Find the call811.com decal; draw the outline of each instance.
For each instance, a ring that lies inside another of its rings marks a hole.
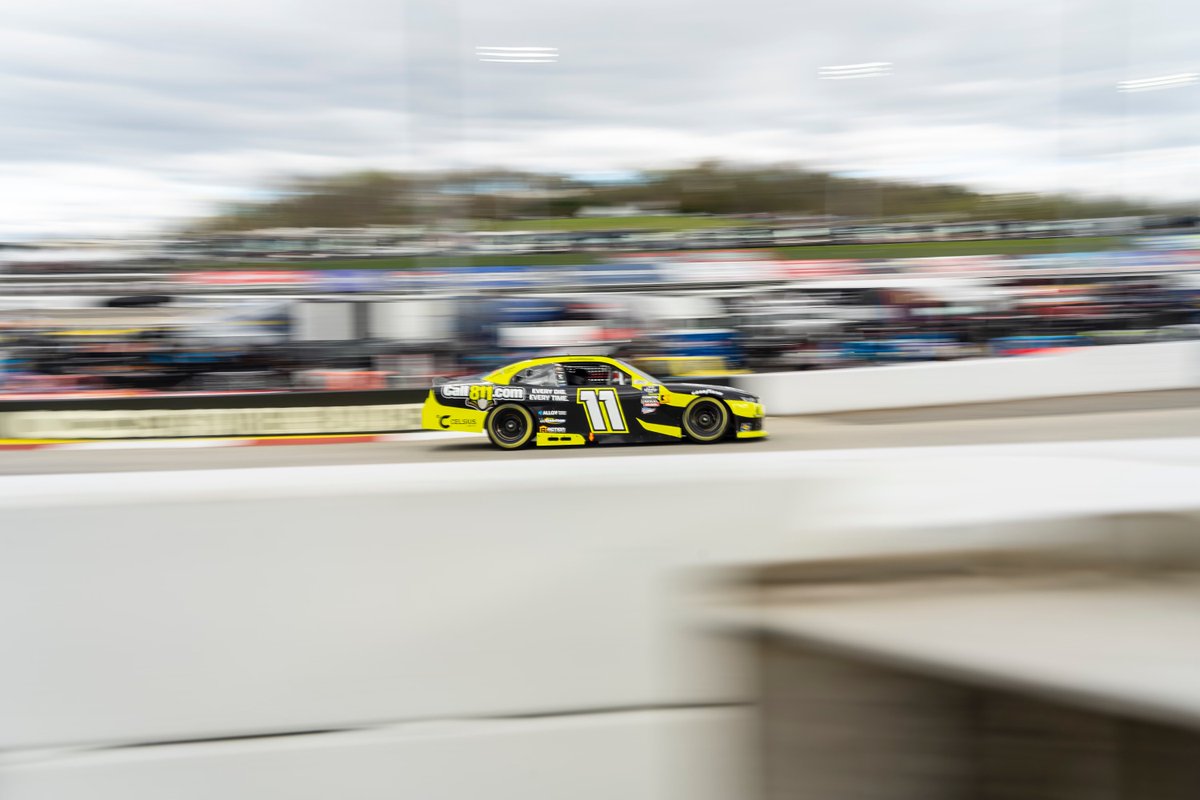
[[[526,396],[524,387],[495,386],[488,385],[445,384],[440,389],[440,393],[444,398],[455,399],[465,399],[467,407],[482,411],[486,410],[496,403],[507,401],[524,401]]]

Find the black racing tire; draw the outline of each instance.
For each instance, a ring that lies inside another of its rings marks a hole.
[[[535,427],[532,414],[523,406],[509,403],[497,406],[488,415],[485,422],[485,429],[492,444],[502,449],[513,450],[527,446],[534,439]]]
[[[731,419],[728,407],[722,401],[709,397],[699,397],[685,408],[682,417],[682,428],[690,440],[700,443],[712,443],[718,441],[726,435]]]

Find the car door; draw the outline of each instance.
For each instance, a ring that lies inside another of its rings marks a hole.
[[[588,371],[592,376],[586,385],[574,388],[575,404],[582,412],[584,425],[595,438],[611,441],[638,441],[658,438],[648,434],[647,429],[638,421],[649,418],[659,407],[660,385],[646,386],[636,385],[634,377],[618,367],[599,362],[578,362],[571,365]]]
[[[633,377],[624,371],[604,362],[571,362],[564,364],[569,376],[575,376],[576,380],[571,389],[576,406],[580,411],[587,430],[594,438],[615,441],[639,438],[644,429],[636,422],[641,415],[642,389],[633,385]]]

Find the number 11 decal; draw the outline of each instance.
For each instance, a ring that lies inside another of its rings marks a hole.
[[[577,402],[584,405],[590,428],[594,433],[626,433],[628,429],[618,399],[617,391],[612,388],[584,388],[578,390]]]

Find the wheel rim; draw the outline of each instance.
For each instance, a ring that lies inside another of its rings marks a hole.
[[[514,409],[501,409],[494,417],[492,427],[496,439],[505,444],[514,444],[519,442],[526,436],[528,428],[526,419],[520,412]]]
[[[712,401],[704,401],[695,405],[689,415],[689,427],[696,436],[707,438],[719,434],[725,422],[725,416],[720,408]]]

